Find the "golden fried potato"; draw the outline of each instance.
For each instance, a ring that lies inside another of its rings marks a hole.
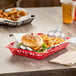
[[[7,13],[8,15],[9,16],[13,14],[17,13],[17,11],[11,11]]]
[[[17,11],[16,8],[14,8],[10,11]]]
[[[3,18],[3,15],[0,15],[0,18]]]
[[[8,15],[5,11],[3,14],[4,17],[8,17]]]
[[[17,8],[13,8],[11,11],[7,12],[3,12],[3,10],[0,10],[0,18],[9,19],[10,20],[17,21],[21,16],[25,16],[27,14],[23,11],[19,11],[15,9]]]
[[[11,20],[11,17],[5,17],[10,20]]]
[[[15,18],[20,18],[19,14],[18,16],[17,13],[16,13],[14,14],[13,14]]]
[[[0,10],[0,14],[4,13],[3,12],[3,10]]]
[[[26,13],[23,11],[19,11],[18,10],[17,15],[22,16],[26,16]]]
[[[56,37],[52,38],[47,35],[40,35],[43,39],[44,42],[47,47],[48,48],[58,44],[65,41],[64,39]]]

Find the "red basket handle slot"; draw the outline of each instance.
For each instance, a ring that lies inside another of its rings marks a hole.
[[[36,33],[39,35],[43,35],[43,33]],[[33,35],[33,33],[30,34]]]
[[[70,39],[70,37],[66,37],[66,39]]]
[[[11,46],[15,43],[13,42],[9,44],[5,47],[7,48],[11,48]]]

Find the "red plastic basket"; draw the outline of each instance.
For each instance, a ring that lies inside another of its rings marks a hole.
[[[51,49],[47,50],[48,51],[44,53],[40,53],[32,51],[26,50],[15,48],[12,47],[14,43],[14,42],[11,43],[5,47],[9,48],[9,50],[13,53],[11,54],[18,55],[32,58],[39,59],[39,60],[49,56],[50,55],[62,49],[66,48],[69,43],[70,42],[65,42]],[[40,34],[39,33],[39,35],[40,35]]]

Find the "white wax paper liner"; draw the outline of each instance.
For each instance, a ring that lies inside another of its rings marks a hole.
[[[57,28],[48,32],[48,36],[49,35],[52,37],[56,37],[63,38],[64,40],[65,36],[63,32],[62,32],[61,28],[57,27]]]
[[[18,47],[18,43],[20,43],[22,41],[18,38],[21,38],[23,34],[24,35],[26,33],[17,33],[19,34],[15,33],[12,35],[14,36],[16,41],[13,47],[19,48],[31,51],[35,51],[29,47],[23,45],[19,46]],[[64,33],[62,32],[60,28],[56,28],[56,29],[50,31],[46,34],[52,37],[57,37],[65,39]],[[54,45],[54,46],[47,49],[47,50],[55,47],[61,44],[63,43],[60,43],[60,44]]]

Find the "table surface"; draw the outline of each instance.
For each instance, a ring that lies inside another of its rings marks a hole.
[[[45,33],[53,29],[58,27],[62,28],[62,30],[65,34],[66,36],[71,37],[76,36],[76,29],[75,31],[76,26],[76,22],[75,22],[71,24],[63,24],[62,19],[62,12],[61,7],[47,7],[43,8],[27,8],[28,10],[29,11],[36,16],[36,17],[32,23],[27,25],[25,25],[18,27],[9,27],[1,25],[0,26],[0,42],[1,40],[0,45],[0,74],[14,73],[27,72],[38,71],[51,70],[66,69],[72,68],[76,68],[76,65],[72,66],[73,67],[68,67],[60,65],[54,64],[49,62],[49,60],[54,58],[69,50],[75,50],[70,47],[67,47],[67,48],[56,53],[42,60],[38,60],[26,57],[19,56],[13,55],[11,53],[5,46],[9,43],[15,40],[14,39],[13,37],[9,37],[9,34],[12,33],[24,33],[39,32],[43,32]]]

